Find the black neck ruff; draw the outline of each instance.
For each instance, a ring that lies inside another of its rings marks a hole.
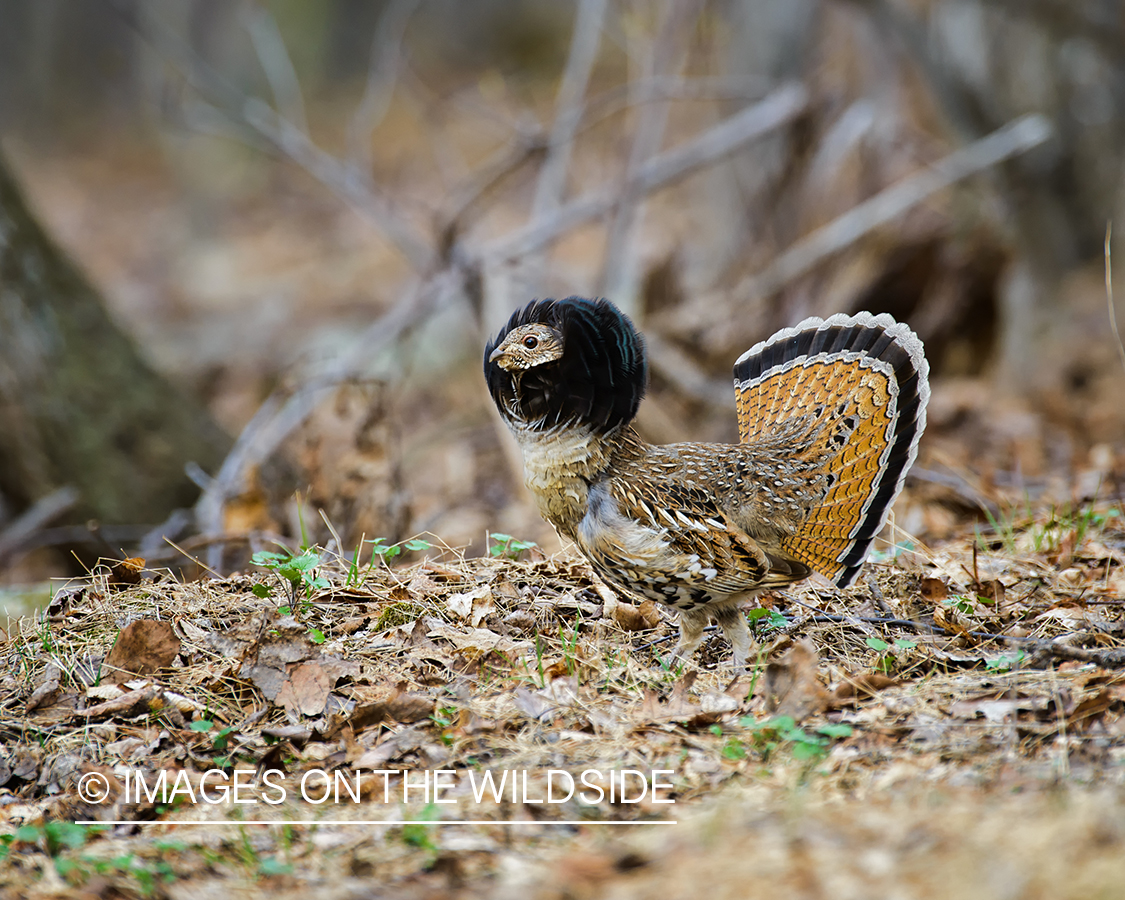
[[[533,429],[545,431],[559,426],[583,425],[602,435],[627,424],[634,418],[647,385],[647,368],[643,340],[627,316],[607,301],[572,297],[561,300],[546,299],[535,301],[515,312],[501,331],[484,349],[484,373],[491,395],[502,415]],[[520,372],[508,372],[488,357],[512,330],[531,323],[544,324],[557,330],[563,337],[563,355],[557,360]]]

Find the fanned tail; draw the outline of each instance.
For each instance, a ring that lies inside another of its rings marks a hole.
[[[781,550],[845,587],[851,583],[884,523],[917,454],[918,443],[925,426],[929,369],[920,339],[905,325],[884,314],[859,313],[853,316],[835,315],[826,320],[810,318],[754,346],[736,361],[734,372],[740,442],[749,443],[768,438],[780,423],[800,420],[802,433],[810,437],[806,454],[820,461],[828,490],[820,503],[809,511],[799,531],[783,540]]]

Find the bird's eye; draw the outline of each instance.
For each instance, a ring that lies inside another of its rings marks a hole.
[[[529,336],[524,339],[522,343],[528,349],[535,349],[539,343],[539,339],[533,336]]]

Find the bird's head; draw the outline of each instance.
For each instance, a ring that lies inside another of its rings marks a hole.
[[[535,322],[520,326],[509,332],[488,356],[487,362],[494,362],[501,368],[510,372],[525,370],[556,361],[562,357],[564,348],[564,338],[560,331],[547,324]]]
[[[633,420],[647,384],[647,370],[643,342],[629,318],[608,301],[574,298],[535,301],[515,312],[494,340],[485,347],[484,373],[493,398],[502,415],[513,425],[540,431],[567,425],[585,426],[604,434]]]

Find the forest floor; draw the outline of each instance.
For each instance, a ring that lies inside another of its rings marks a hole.
[[[734,673],[722,636],[711,636],[688,666],[666,667],[676,623],[652,605],[635,606],[595,580],[585,563],[565,554],[548,557],[500,536],[490,556],[469,560],[426,540],[364,548],[360,560],[300,551],[263,559],[255,574],[186,582],[127,560],[59,590],[43,615],[12,620],[0,646],[0,786],[0,887],[10,897],[340,897],[907,897],[1118,897],[1125,877],[1125,523],[1120,504],[1104,502],[1008,517],[984,533],[926,548],[905,539],[870,565],[846,593],[810,582],[769,596],[752,612],[761,654],[748,672]]]

